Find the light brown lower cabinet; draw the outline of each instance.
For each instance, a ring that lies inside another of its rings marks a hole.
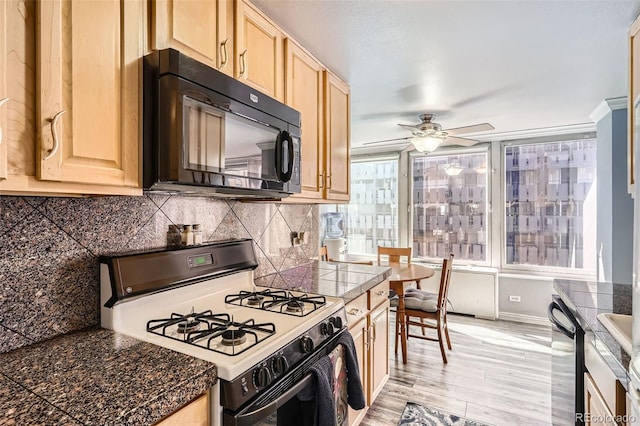
[[[584,381],[585,391],[585,425],[598,425],[617,426],[614,415],[609,408],[589,373],[585,373]]]
[[[193,426],[206,426],[210,425],[210,393],[207,392],[176,411],[156,424],[156,426],[182,426],[186,425]]]
[[[346,305],[349,329],[355,343],[363,388],[366,398],[366,407],[358,411],[349,408],[349,425],[354,426],[359,424],[362,420],[389,378],[389,347],[388,343],[389,317],[389,303],[388,299],[389,289],[389,281],[384,281],[352,301]]]

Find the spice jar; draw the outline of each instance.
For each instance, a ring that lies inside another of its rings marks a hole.
[[[171,248],[180,247],[182,240],[180,230],[178,226],[174,224],[170,224],[168,227],[167,236],[166,235],[167,241],[167,247]]]
[[[200,224],[194,224],[193,227],[193,241],[195,245],[203,244],[203,240],[202,231],[200,227]]]
[[[182,245],[184,246],[188,246],[193,245],[193,238],[192,225],[184,225],[184,228],[182,234]]]

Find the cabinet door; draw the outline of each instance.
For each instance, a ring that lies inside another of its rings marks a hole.
[[[370,325],[369,331],[371,343],[369,365],[369,385],[368,402],[372,404],[386,382],[389,376],[389,324],[389,302],[387,301],[371,312],[369,317]]]
[[[171,47],[182,52],[188,56],[232,76],[233,48],[232,32],[228,26],[228,17],[232,12],[231,3],[226,0],[213,1],[209,0],[155,0],[153,4],[153,18],[152,45],[154,49],[158,50]]]
[[[349,201],[350,177],[350,97],[349,88],[342,82],[329,72],[325,72],[325,99],[326,135],[325,142],[326,164],[326,181],[325,198],[337,201]]]
[[[0,184],[5,185],[5,180],[16,174],[35,175],[35,73],[35,1],[5,0],[0,3],[0,36],[3,40],[0,44]]]
[[[589,373],[584,373],[585,403],[585,425],[592,425],[616,426],[615,418],[598,389]]]
[[[366,395],[367,383],[367,364],[368,340],[366,331],[367,327],[367,319],[363,318],[348,329],[352,336],[355,344],[358,363],[363,389]],[[368,407],[361,410],[355,410],[349,407],[349,426],[353,426],[359,423],[366,413]],[[367,406],[369,405],[367,400]]]
[[[236,36],[235,57],[235,78],[264,93],[283,102],[282,34],[279,28],[249,4],[240,0],[236,4],[235,32]]]
[[[39,170],[38,177],[43,180],[139,187],[140,141],[139,116],[139,72],[142,43],[144,2],[140,0],[74,1],[50,0],[39,2],[37,36],[39,42],[37,92],[38,101],[37,124],[39,147],[37,154]]]
[[[324,163],[323,140],[323,67],[312,57],[291,40],[285,39],[285,103],[301,113],[301,145],[301,190],[300,197],[311,198],[322,198],[324,181],[323,172]]]
[[[639,125],[636,115],[637,115],[638,104],[640,101],[640,15],[634,22],[630,28],[629,33],[629,83],[628,130],[628,181],[631,194],[635,194],[632,190],[635,178],[634,158],[635,152],[635,143],[639,135],[637,130]]]
[[[210,407],[209,392],[196,399],[159,422],[155,426],[180,426],[184,425],[195,426],[208,426],[211,424],[209,420]]]

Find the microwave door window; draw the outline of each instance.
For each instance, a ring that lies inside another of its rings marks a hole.
[[[184,165],[185,169],[197,171],[220,172],[224,167],[223,140],[225,129],[224,112],[184,96],[183,101],[183,113],[186,126],[184,138],[185,142]]]
[[[276,180],[275,161],[275,143],[280,130],[233,114],[226,114],[226,121],[224,173],[231,180],[233,175],[252,178],[251,184],[259,188],[263,180]]]

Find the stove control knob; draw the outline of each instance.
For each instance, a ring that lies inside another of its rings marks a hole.
[[[325,336],[329,336],[333,335],[334,331],[334,327],[332,323],[330,322],[326,322],[328,323],[322,323],[320,326],[320,330],[322,335]]]
[[[282,374],[286,372],[289,368],[287,358],[281,355],[276,357],[272,360],[272,369],[273,373],[277,376]]]
[[[329,322],[330,321],[336,329],[341,329],[343,326],[343,322],[341,317],[337,316],[336,317],[330,318]]]
[[[300,347],[302,352],[306,354],[312,352],[314,348],[314,344],[312,339],[308,336],[303,336],[300,340]]]
[[[271,374],[268,368],[263,366],[258,368],[254,371],[254,382],[257,387],[262,388],[266,387],[271,383],[272,379]]]

